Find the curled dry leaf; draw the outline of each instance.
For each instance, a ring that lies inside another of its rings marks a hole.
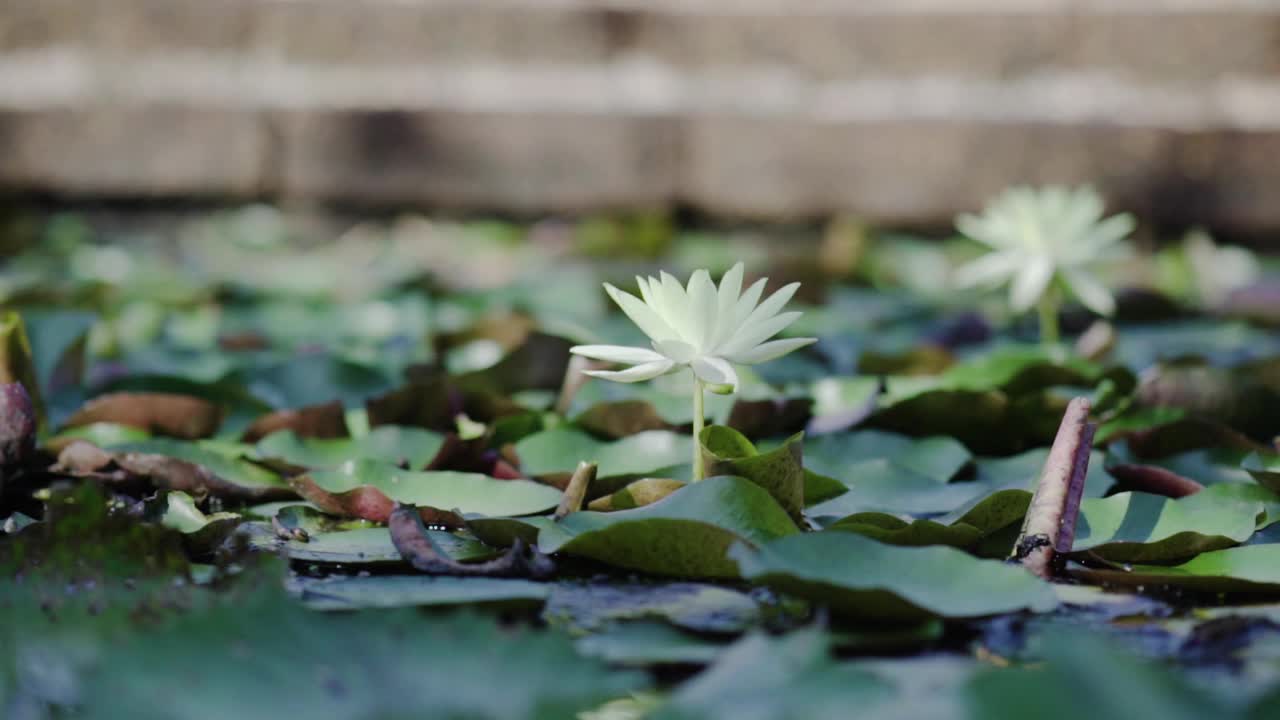
[[[344,438],[349,436],[343,404],[336,400],[332,402],[295,409],[281,410],[266,414],[254,421],[245,431],[241,438],[243,442],[252,443],[280,430],[290,430],[300,438],[312,438],[325,439]]]
[[[337,516],[358,518],[384,523],[388,521],[397,503],[375,487],[364,485],[342,492],[331,492],[321,487],[308,475],[288,479],[290,484],[301,496],[325,512]],[[423,506],[419,510],[422,521],[432,526],[455,530],[465,527],[465,521],[456,513]]]
[[[187,439],[199,439],[213,435],[221,424],[223,409],[207,400],[191,396],[165,393],[142,393],[122,392],[103,395],[88,402],[73,414],[66,423],[66,427],[77,427],[98,423],[112,423],[140,428],[155,434]]]
[[[185,492],[200,500],[211,495],[226,499],[263,502],[296,498],[295,493],[287,487],[249,486],[238,484],[197,463],[160,454],[140,452],[112,452],[104,450],[86,441],[76,440],[67,445],[60,453],[54,470],[115,485],[148,483],[157,488]]]
[[[1011,559],[1019,563],[1040,577],[1047,578],[1054,574],[1052,565],[1055,554],[1070,552],[1074,538],[1075,527],[1089,462],[1093,435],[1097,426],[1087,420],[1092,405],[1087,398],[1077,397],[1069,403],[1034,494]]]
[[[554,571],[554,565],[549,558],[526,546],[522,540],[517,539],[504,555],[488,562],[469,564],[455,561],[436,545],[423,523],[424,511],[439,512],[431,508],[419,508],[409,505],[397,505],[390,513],[387,521],[393,543],[404,559],[421,572],[436,575],[451,575],[497,577],[521,577],[542,578],[550,576]]]
[[[629,484],[612,494],[594,500],[589,506],[590,510],[599,511],[625,510],[652,504],[666,497],[672,493],[686,486],[684,482],[667,478],[643,478]]]

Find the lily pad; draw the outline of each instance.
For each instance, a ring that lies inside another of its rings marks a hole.
[[[854,707],[859,715],[892,698],[891,688],[871,674],[848,663],[836,663],[830,656],[829,640],[820,628],[803,629],[775,639],[758,633],[746,636],[724,651],[715,664],[676,691],[668,703],[650,716],[658,720],[710,720],[714,718],[749,718],[753,720],[786,720],[792,718],[831,718],[848,716]]]
[[[254,497],[292,495],[286,483],[276,474],[267,469],[222,451],[217,444],[184,441],[166,438],[156,438],[148,440],[112,446],[109,450],[120,464],[132,472],[145,475],[167,472],[164,462],[156,462],[157,458],[169,458],[196,466],[213,475],[215,480],[227,483]],[[215,492],[219,490],[218,485],[211,485],[208,490]]]
[[[1097,569],[1074,566],[1068,569],[1072,576],[1087,582],[1120,586],[1153,589],[1167,587],[1210,592],[1230,592],[1274,594],[1280,592],[1280,544],[1261,544],[1229,548],[1203,553],[1183,564],[1172,566],[1137,565],[1125,570]]]
[[[1280,454],[1253,453],[1246,457],[1240,466],[1245,470],[1260,484],[1276,492],[1280,492]]]
[[[598,466],[597,479],[624,476],[651,475],[662,469],[688,463],[692,453],[692,440],[686,435],[659,430],[642,432],[616,441],[600,441],[581,431],[566,427],[560,427],[527,436],[515,444],[515,449],[522,472],[535,477],[564,473],[571,473],[580,461],[596,462]]]
[[[270,528],[256,524],[257,531],[251,534],[251,544],[265,550],[278,551],[290,560],[299,562],[350,565],[400,565],[405,562],[391,540],[389,530],[384,527],[364,528],[314,534],[306,542],[294,539],[282,540],[275,537]],[[433,541],[455,560],[462,561],[485,560],[495,555],[493,549],[471,539],[447,532],[430,530]]]
[[[551,624],[565,627],[575,631],[596,631],[612,623],[645,620],[661,620],[683,629],[707,633],[740,633],[760,621],[761,613],[758,603],[742,592],[709,584],[682,583],[649,584],[635,583],[565,583],[555,587],[543,613],[544,620]]]
[[[699,438],[705,470],[708,475],[731,475],[745,478],[765,489],[796,521],[802,521],[805,495],[805,480],[802,457],[802,434],[794,435],[777,448],[765,453],[759,453],[749,440],[736,430],[723,426],[712,426],[704,429]]]
[[[1049,611],[1058,604],[1049,586],[1021,568],[996,561],[978,559],[949,547],[900,547],[883,544],[858,534],[839,532],[820,532],[783,538],[754,550],[740,544],[729,551],[745,578],[783,592],[829,606],[834,612],[864,621],[913,621],[933,617],[975,617],[1022,610]]]
[[[561,493],[554,488],[527,480],[500,480],[477,473],[404,471],[383,462],[364,460],[345,464],[337,469],[316,471],[291,481],[299,493],[325,511],[383,522],[396,502],[446,511],[494,516],[528,515],[550,510],[558,504]]]
[[[1088,552],[1114,562],[1164,562],[1188,558],[1202,552],[1221,549],[1242,543],[1250,537],[1267,513],[1268,505],[1277,499],[1267,490],[1254,486],[1214,485],[1199,493],[1178,499],[1143,493],[1122,493],[1106,498],[1087,499],[1082,502],[1073,548],[1074,552]]]
[[[629,667],[668,664],[709,664],[725,650],[725,643],[692,634],[660,622],[636,621],[615,625],[582,638],[575,643],[579,653],[587,657],[598,658],[611,664]]]
[[[504,608],[535,608],[541,606],[551,592],[551,585],[521,579],[437,577],[420,575],[378,575],[369,577],[336,576],[325,578],[299,578],[293,582],[291,588],[309,608],[319,610],[339,610],[423,606],[458,606]]]
[[[374,428],[361,437],[333,439],[299,438],[293,431],[286,430],[270,434],[256,444],[256,456],[261,459],[278,459],[295,466],[314,469],[335,467],[352,460],[380,460],[389,464],[406,463],[409,468],[422,469],[435,458],[444,444],[444,436],[424,429],[387,425]]]
[[[377,716],[486,717],[501,718],[570,717],[647,683],[642,675],[612,671],[577,655],[569,638],[551,633],[513,630],[470,615],[436,618],[401,610],[320,616],[300,608],[291,600],[268,597],[188,617],[149,632],[136,634],[114,648],[110,660],[90,677],[82,706],[90,720],[125,717],[141,720],[192,720],[217,717],[261,718],[295,716],[319,720],[352,720]],[[495,692],[492,677],[502,677],[502,692]],[[155,684],[157,677],[171,678],[171,682]]]
[[[914,519],[886,513],[868,512],[858,513],[842,518],[827,526],[827,530],[855,532],[888,544],[908,546],[943,545],[959,548],[970,548],[986,538],[1021,521],[1030,503],[1031,492],[1023,490],[1006,489],[997,491],[938,519]]]
[[[586,557],[620,567],[676,577],[736,578],[738,574],[736,564],[726,556],[729,548],[736,543],[759,544],[799,532],[795,523],[764,489],[745,479],[734,477],[715,477],[694,483],[656,503],[632,510],[605,513],[581,512],[570,514],[559,523],[543,529],[538,538],[539,549],[547,553],[559,552]]]
[[[848,468],[868,460],[885,459],[917,474],[944,482],[954,477],[973,457],[960,442],[948,437],[930,437],[917,439],[895,433],[875,430],[861,431],[826,435],[804,442],[805,465],[815,472],[838,478],[846,477]]]

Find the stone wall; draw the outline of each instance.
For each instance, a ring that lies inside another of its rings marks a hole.
[[[539,212],[682,205],[723,216],[778,220],[851,210],[879,222],[939,223],[1013,182],[1097,182],[1117,203],[1168,223],[1201,222],[1247,232],[1280,227],[1280,0],[342,0],[2,0],[0,12],[0,186],[13,190],[118,197],[259,197]]]

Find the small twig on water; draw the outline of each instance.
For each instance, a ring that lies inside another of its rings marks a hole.
[[[526,546],[524,542],[518,539],[507,552],[495,559],[484,563],[462,563],[452,559],[432,539],[423,523],[420,511],[414,506],[400,504],[389,514],[388,525],[393,543],[403,558],[419,571],[435,575],[543,578],[550,576],[554,571],[554,566],[550,558]]]

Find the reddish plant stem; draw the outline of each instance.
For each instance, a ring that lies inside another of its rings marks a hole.
[[[1011,558],[1039,576],[1047,579],[1053,575],[1054,554],[1070,552],[1074,539],[1076,520],[1087,474],[1093,436],[1097,426],[1087,421],[1092,406],[1087,398],[1079,397],[1069,402],[1043,470]]]

